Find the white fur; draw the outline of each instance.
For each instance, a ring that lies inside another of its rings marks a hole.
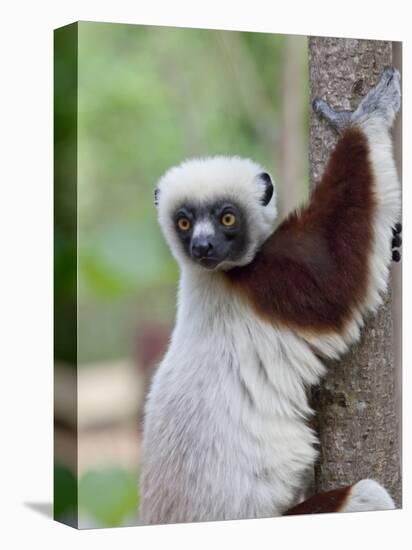
[[[292,504],[301,485],[303,476],[316,457],[314,434],[304,421],[311,412],[306,399],[306,387],[318,382],[324,368],[305,342],[290,331],[277,329],[257,319],[252,310],[227,290],[219,274],[184,269],[180,286],[178,316],[170,347],[153,380],[147,402],[144,441],[144,464],[141,479],[141,518],[144,523],[155,523],[265,517],[279,514]]]
[[[364,479],[355,484],[351,489],[350,496],[340,512],[357,512],[368,511],[387,510],[394,509],[395,505],[392,499],[388,493],[380,484],[373,480],[369,479]]]
[[[196,222],[193,229],[193,237],[198,237],[202,236],[205,237],[212,236],[215,232],[214,226],[213,225],[210,220],[203,220]]]

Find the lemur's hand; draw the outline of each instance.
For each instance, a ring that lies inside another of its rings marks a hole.
[[[370,89],[355,111],[336,111],[324,101],[318,98],[315,99],[312,104],[314,111],[322,116],[339,132],[350,126],[362,125],[363,122],[372,118],[379,119],[386,127],[391,127],[394,121],[396,114],[399,110],[401,93],[400,84],[400,76],[398,71],[392,67],[387,67],[383,72],[380,80],[376,86]]]
[[[392,233],[393,233],[391,244],[392,250],[392,257],[393,261],[398,262],[400,261],[401,257],[400,248],[402,244],[402,236],[401,238],[402,227],[401,223],[397,223],[392,229]]]

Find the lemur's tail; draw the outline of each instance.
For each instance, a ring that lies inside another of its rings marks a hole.
[[[364,479],[350,486],[346,486],[338,489],[315,495],[285,512],[284,515],[310,514],[320,513],[343,512],[353,512],[394,509],[395,505],[387,490],[377,482],[370,479]]]

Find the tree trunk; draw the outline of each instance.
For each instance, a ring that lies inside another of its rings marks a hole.
[[[317,492],[334,488],[365,478],[372,478],[381,482],[393,496],[397,506],[401,506],[400,455],[395,372],[391,289],[376,316],[367,320],[359,343],[338,362],[330,362],[327,376],[319,388],[313,392],[313,405],[317,412],[317,425],[320,441],[320,457],[315,469],[315,488]],[[311,37],[309,41],[309,67],[311,101],[317,96],[327,100],[334,108],[354,110],[360,99],[379,78],[384,66],[392,64],[392,46],[391,42]],[[312,187],[320,178],[326,161],[337,139],[336,133],[312,112],[310,127],[310,166]]]

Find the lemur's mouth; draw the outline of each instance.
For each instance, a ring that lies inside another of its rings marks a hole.
[[[218,266],[217,265],[223,261],[222,259],[206,257],[197,260],[197,261],[201,266],[206,268],[209,269],[213,269]]]

